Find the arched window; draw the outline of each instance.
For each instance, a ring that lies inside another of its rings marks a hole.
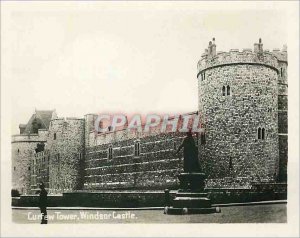
[[[261,136],[262,132],[260,126],[258,129],[258,139],[261,139]]]
[[[222,96],[225,96],[225,91],[226,89],[224,85],[222,88]]]
[[[265,138],[265,128],[262,128],[262,135],[261,139],[264,140]]]
[[[227,95],[230,95],[231,94],[230,90],[230,86],[228,84],[227,87]]]

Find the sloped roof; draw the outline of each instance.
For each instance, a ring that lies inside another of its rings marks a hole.
[[[37,133],[36,131],[37,127],[39,129],[46,129],[48,130],[50,123],[51,119],[53,119],[57,117],[55,110],[44,111],[40,111],[36,110],[34,114],[31,117],[26,125],[26,127],[23,133],[21,134],[32,134]]]

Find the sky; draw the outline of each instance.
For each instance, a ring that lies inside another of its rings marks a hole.
[[[206,2],[105,2],[42,3],[38,2],[17,3],[19,4],[4,2],[2,8],[4,12],[2,56],[5,80],[2,84],[10,98],[11,128],[13,134],[17,134],[19,123],[26,123],[35,110],[50,110],[55,109],[59,117],[82,117],[86,114],[106,112],[139,113],[155,112],[162,113],[183,113],[197,110],[197,63],[211,39],[216,38],[217,51],[227,51],[234,49],[253,48],[253,44],[262,38],[264,49],[282,48],[287,42],[287,17],[280,2],[257,2],[253,4],[246,2],[217,2],[213,4]]]

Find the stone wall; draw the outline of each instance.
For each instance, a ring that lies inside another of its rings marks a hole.
[[[274,59],[268,56],[267,66],[262,61],[258,64],[245,64],[244,54],[237,52],[230,52],[230,56],[235,55],[234,60],[235,63],[240,61],[244,64],[233,64],[220,65],[214,64],[215,67],[211,67],[212,63],[208,63],[209,68],[202,68],[198,75],[199,95],[199,112],[201,119],[206,131],[205,135],[206,139],[205,142],[200,143],[200,155],[201,161],[204,165],[204,170],[209,178],[223,178],[229,175],[236,177],[247,177],[251,180],[272,180],[276,171],[276,166],[278,162],[278,138],[277,134],[278,128],[277,117],[278,119],[277,104],[278,99],[277,90],[278,70],[272,66],[277,65]],[[265,140],[258,139],[258,128],[265,128]],[[230,87],[229,91],[230,95],[227,95],[227,86]],[[223,86],[225,86],[225,94],[223,97]],[[239,59],[239,55],[244,57]]]
[[[185,136],[185,133],[175,132],[170,132],[162,133],[156,128],[147,133],[143,132],[120,130],[96,135],[94,132],[90,131],[88,140],[90,145],[86,148],[85,165],[85,181],[84,188],[89,190],[102,189],[156,189],[173,188],[178,186],[177,174],[183,171],[183,161],[182,150],[180,155],[173,155]],[[139,155],[135,154],[135,146],[136,142],[140,144]],[[109,158],[109,147],[112,151],[112,156]],[[197,113],[190,113],[194,115]]]
[[[59,118],[51,121],[49,129],[49,136],[47,142],[46,149],[49,150],[49,193],[61,193],[65,191],[71,191],[81,189],[83,185],[83,172],[84,150],[84,119],[68,118],[67,119]]]
[[[288,150],[288,75],[287,52],[277,51],[273,51],[274,55],[278,58],[279,62],[278,69],[279,69],[278,80],[278,126],[279,148],[279,152],[278,177],[278,181],[287,181],[287,172]]]
[[[49,188],[49,169],[50,155],[49,150],[45,150],[34,154],[31,159],[31,168],[32,166],[31,173],[31,193],[34,194],[39,190],[39,184],[43,182],[47,191]]]
[[[16,189],[22,194],[26,194],[30,193],[31,185],[31,176],[32,164],[31,162],[35,152],[35,147],[36,149],[38,143],[46,141],[46,134],[44,130],[40,130],[38,134],[16,135],[12,136],[12,141],[11,145],[12,153],[12,162],[11,166],[12,182],[12,189]]]

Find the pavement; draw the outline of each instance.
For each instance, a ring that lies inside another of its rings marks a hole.
[[[76,207],[56,207],[48,208],[48,224],[67,223],[152,223],[287,223],[287,214],[286,201],[266,201],[264,202],[229,204],[217,204],[213,205],[221,207],[221,213],[186,215],[164,215],[164,207],[125,208],[98,208]],[[40,210],[36,207],[13,207],[12,212],[12,222],[25,224],[40,223],[41,217]]]

